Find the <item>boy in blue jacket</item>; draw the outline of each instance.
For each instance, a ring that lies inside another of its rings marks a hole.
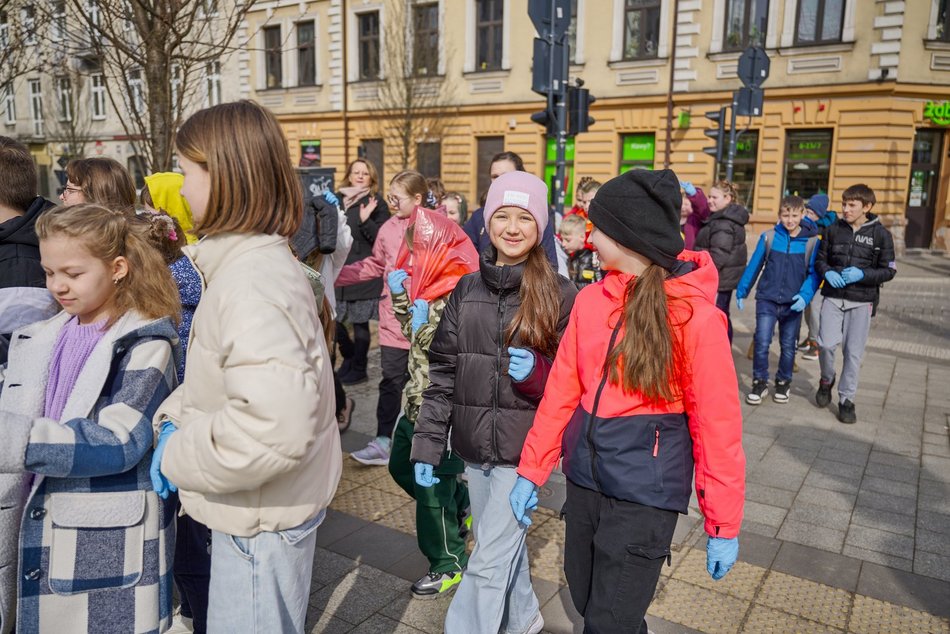
[[[745,300],[762,272],[762,276],[756,288],[756,327],[754,336],[753,385],[746,398],[746,403],[758,405],[768,393],[769,363],[769,349],[776,323],[779,327],[780,358],[775,380],[774,402],[788,403],[798,334],[803,310],[814,296],[818,281],[814,273],[814,263],[818,230],[813,222],[803,222],[805,211],[805,201],[796,195],[783,198],[780,206],[779,221],[774,228],[763,233],[737,287],[737,305],[741,311]]]

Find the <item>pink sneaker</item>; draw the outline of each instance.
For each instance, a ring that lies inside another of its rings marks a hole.
[[[381,445],[375,439],[369,442],[367,446],[360,450],[350,454],[353,459],[362,464],[373,466],[384,466],[388,465],[390,456],[389,450]]]

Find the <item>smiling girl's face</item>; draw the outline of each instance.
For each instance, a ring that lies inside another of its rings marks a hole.
[[[538,228],[534,217],[526,210],[512,206],[505,206],[497,209],[491,217],[489,225],[489,235],[491,243],[496,247],[498,253],[496,264],[501,265],[512,265],[520,263],[527,259],[529,253],[538,243]]]

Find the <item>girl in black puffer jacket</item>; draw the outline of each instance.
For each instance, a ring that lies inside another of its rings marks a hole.
[[[517,477],[516,471],[525,437],[530,429],[560,337],[566,327],[576,292],[572,283],[554,272],[539,244],[548,220],[547,188],[540,179],[524,172],[513,172],[498,177],[491,186],[485,208],[485,225],[492,244],[482,254],[479,272],[463,276],[449,299],[428,355],[430,381],[415,429],[412,452],[417,485],[433,485],[432,466],[439,464],[451,436],[451,449],[466,462],[476,542],[469,564],[446,618],[445,632],[540,632],[543,626],[538,602],[531,585],[525,541],[526,526],[516,521],[509,508],[508,495]]]
[[[733,292],[736,288],[745,268],[748,255],[747,251],[745,226],[749,220],[749,211],[737,202],[738,194],[736,186],[728,181],[720,180],[710,190],[708,202],[711,213],[697,234],[694,247],[696,251],[709,251],[720,277],[716,302],[717,307],[726,314],[728,322],[728,335],[731,343],[733,336],[733,330],[730,315],[730,306]]]

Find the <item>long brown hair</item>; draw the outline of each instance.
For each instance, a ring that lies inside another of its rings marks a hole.
[[[92,157],[71,160],[66,167],[67,179],[81,188],[86,202],[101,205],[113,210],[128,213],[134,213],[136,190],[131,177],[125,167],[113,159],[106,157]]]
[[[560,314],[562,296],[557,276],[549,261],[543,248],[539,243],[529,254],[525,262],[519,294],[520,298],[520,306],[507,329],[506,338],[508,345],[514,345],[516,336],[520,345],[532,348],[551,359],[556,355],[559,336],[557,328]]]
[[[678,335],[672,326],[669,310],[670,304],[664,285],[667,272],[663,267],[651,263],[641,275],[632,278],[626,287],[623,311],[621,317],[624,334],[620,341],[609,353],[605,361],[604,370],[612,384],[621,385],[626,393],[640,392],[648,401],[672,401],[681,396],[677,379],[681,346]]]
[[[180,319],[180,301],[177,287],[159,252],[150,245],[140,232],[131,227],[134,218],[99,205],[87,203],[49,209],[38,218],[35,229],[40,242],[54,236],[63,236],[77,241],[94,257],[109,263],[122,256],[128,261],[128,274],[116,283],[114,301],[115,310],[107,322],[107,327],[114,325],[118,319],[131,310],[135,310],[148,320],[169,317],[177,324]]]
[[[243,100],[211,107],[195,113],[181,126],[176,137],[176,146],[179,154],[204,168],[210,175],[210,194],[203,218],[197,222],[194,231],[199,236],[229,232],[275,234],[288,237],[296,233],[302,221],[303,208],[301,187],[291,163],[286,139],[276,118],[270,111],[252,101]]]

